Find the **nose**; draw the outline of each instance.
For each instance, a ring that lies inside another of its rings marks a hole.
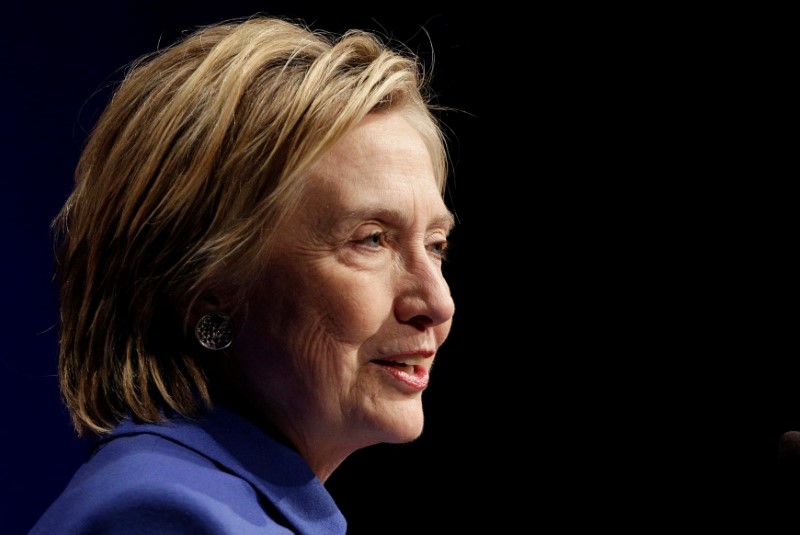
[[[395,313],[398,321],[412,325],[420,330],[442,324],[452,319],[455,309],[455,305],[448,285],[442,273],[440,263],[433,260],[426,252],[409,261],[406,266],[402,277],[403,281],[395,301]]]

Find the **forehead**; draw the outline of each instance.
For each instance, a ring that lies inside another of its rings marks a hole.
[[[421,134],[398,112],[381,112],[368,114],[358,125],[335,144],[330,151],[323,155],[313,168],[320,175],[331,174],[324,171],[342,170],[349,168],[374,167],[405,167],[411,165],[418,169],[424,167],[426,172],[432,173],[432,162]]]
[[[436,180],[433,163],[422,135],[398,111],[371,114],[340,140],[313,166],[305,181],[299,204],[286,223],[297,231],[307,232],[321,237],[331,232],[345,231],[362,221],[379,221],[394,227],[422,230],[435,228],[447,232],[452,228],[452,215],[446,207]]]
[[[430,155],[422,136],[398,111],[369,114],[357,127],[346,135],[312,167],[306,187],[309,197],[317,199],[338,200],[345,204],[393,202],[422,204],[437,210],[445,209],[437,184]]]

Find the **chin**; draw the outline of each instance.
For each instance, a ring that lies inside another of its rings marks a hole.
[[[409,443],[414,441],[420,437],[422,433],[421,427],[417,432],[402,434],[396,434],[393,440],[388,440],[384,441],[385,443],[400,444]]]
[[[397,411],[391,414],[391,418],[383,418],[380,424],[380,434],[384,437],[380,442],[400,444],[410,442],[415,440],[421,436],[424,426],[424,417],[421,408],[414,410]]]

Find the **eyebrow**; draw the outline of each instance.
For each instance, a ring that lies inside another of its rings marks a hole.
[[[354,220],[365,219],[375,219],[383,221],[395,221],[407,219],[405,212],[381,206],[365,206],[345,213],[339,220],[338,225]],[[449,233],[455,226],[456,222],[454,214],[448,210],[434,217],[428,224],[427,228],[442,227]]]
[[[443,214],[435,218],[434,219],[434,226],[444,226],[448,232],[452,230],[455,226],[455,217],[453,213],[448,210]]]

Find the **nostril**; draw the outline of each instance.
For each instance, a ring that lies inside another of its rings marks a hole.
[[[425,330],[434,324],[433,320],[426,316],[422,315],[418,315],[411,318],[407,323],[411,325],[420,331],[424,331]]]

